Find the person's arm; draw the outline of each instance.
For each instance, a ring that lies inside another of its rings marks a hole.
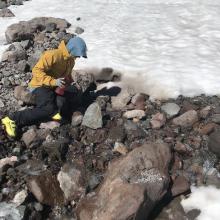
[[[45,52],[41,57],[37,64],[36,64],[32,70],[33,75],[37,80],[37,81],[41,82],[42,85],[51,86],[56,86],[56,79],[51,76],[47,75],[47,72],[49,72],[51,68],[55,61],[52,53]]]

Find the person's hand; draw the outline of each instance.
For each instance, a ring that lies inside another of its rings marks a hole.
[[[57,79],[56,80],[56,86],[57,86],[61,88],[64,86],[65,86],[65,79],[63,78],[59,78]]]

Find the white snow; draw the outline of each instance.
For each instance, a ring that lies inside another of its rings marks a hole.
[[[181,202],[185,212],[187,212],[193,209],[197,209],[201,211],[200,215],[195,219],[198,220],[219,220],[220,218],[220,212],[219,214],[220,206],[220,190],[218,189],[214,186],[210,186],[204,187],[206,186],[202,186],[197,188],[196,187],[192,187],[191,189],[192,193],[189,198],[186,199]]]
[[[76,67],[112,67],[125,73],[125,80],[135,85],[139,90],[143,90],[152,96],[157,98],[176,97],[180,94],[187,96],[192,96],[204,93],[208,95],[220,94],[220,0],[139,0],[67,0],[63,1],[57,0],[34,0],[25,2],[23,6],[11,6],[10,8],[16,16],[16,18],[0,18],[0,52],[6,47],[1,45],[5,42],[4,35],[7,26],[20,20],[28,20],[37,16],[51,16],[65,18],[73,24],[72,31],[77,26],[84,28],[85,32],[82,36],[87,42],[89,51],[87,60],[80,60]],[[76,21],[76,17],[81,17],[81,21]]]

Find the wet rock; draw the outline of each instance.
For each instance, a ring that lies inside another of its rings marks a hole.
[[[162,127],[166,122],[166,118],[164,114],[162,113],[158,113],[154,115],[152,115],[152,118],[150,122],[153,129],[158,129]]]
[[[175,196],[177,196],[186,192],[190,191],[190,184],[188,180],[183,176],[178,176],[174,181],[174,182],[171,189],[172,194],[173,198]]]
[[[204,119],[207,118],[210,113],[211,109],[212,109],[211,106],[206,106],[205,108],[201,109],[199,113],[200,117]]]
[[[75,32],[75,33],[79,35],[83,33],[84,31],[84,29],[80,27],[76,27]]]
[[[99,190],[95,195],[91,195],[82,200],[77,208],[77,212],[79,219],[87,220],[102,219],[119,219],[124,220],[133,218],[136,219],[146,219],[152,209],[158,201],[162,198],[166,191],[169,184],[168,171],[171,155],[169,147],[165,144],[155,144],[146,144],[141,147],[137,148],[131,152],[125,157],[113,162],[109,167],[105,180]]]
[[[23,133],[22,138],[22,139],[27,147],[30,148],[33,143],[38,139],[38,137],[36,129],[29,129],[27,132]]]
[[[69,201],[75,200],[80,198],[81,196],[85,194],[85,190],[84,183],[85,182],[84,177],[82,171],[78,169],[72,164],[65,164],[62,168],[57,177],[58,181],[59,181],[60,187],[63,191],[66,199]]]
[[[10,9],[6,8],[5,8],[1,10],[0,13],[0,17],[14,17],[15,16],[11,11]],[[0,9],[1,7],[1,3],[3,2],[0,2]]]
[[[161,106],[161,110],[165,112],[167,114],[168,118],[174,117],[175,116],[179,113],[180,109],[180,108],[177,104],[173,103],[167,103]]]
[[[103,125],[102,119],[102,115],[100,106],[96,103],[94,103],[90,105],[87,109],[83,118],[83,120],[82,125],[83,125],[90,128],[94,129],[101,128]]]
[[[38,201],[43,204],[51,206],[60,205],[64,204],[65,198],[64,200],[64,195],[55,176],[54,177],[50,171],[46,171],[37,176],[33,176],[29,178],[28,178],[27,182],[29,190],[30,190]]]
[[[22,21],[16,24],[13,24],[8,27],[5,33],[6,39],[8,43],[12,43],[12,42],[30,39],[33,39],[34,35],[34,33],[40,30],[44,30],[48,24],[53,23],[54,23],[57,25],[57,29],[60,30],[64,30],[70,26],[70,25],[66,20],[58,18],[46,17],[40,17],[27,21]]]
[[[72,125],[74,127],[75,127],[81,124],[83,120],[83,116],[82,113],[77,111],[78,112],[74,112],[72,116],[71,126]]]
[[[14,90],[14,96],[17,100],[21,100],[23,102],[27,104],[35,104],[35,98],[33,94],[28,91],[26,87],[22,86],[16,86]]]
[[[116,142],[113,149],[113,152],[117,152],[123,155],[126,155],[128,152],[128,148],[122,143]]]
[[[137,119],[141,119],[145,117],[146,115],[144,111],[142,110],[130,110],[132,111],[127,111],[123,114],[123,118],[124,117],[128,119],[137,118]]]
[[[28,195],[27,190],[23,190],[17,193],[16,194],[13,200],[13,203],[15,203],[17,207],[18,206],[19,206],[24,202]]]
[[[198,115],[196,111],[194,110],[190,110],[186,112],[178,117],[173,119],[173,121],[172,121],[174,125],[177,125],[183,127],[190,127],[196,122],[199,120],[198,117]]]
[[[4,202],[0,203],[0,219],[5,220],[22,220],[24,217],[26,207],[24,206],[16,207],[16,205],[12,203],[9,203]]]
[[[208,145],[209,149],[219,157],[220,157],[220,131],[216,131],[212,133],[209,137],[209,141]]]

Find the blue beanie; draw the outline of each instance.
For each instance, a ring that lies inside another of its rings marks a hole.
[[[82,38],[78,37],[73,37],[75,38],[71,38],[68,42],[66,46],[68,50],[68,51],[71,55],[77,57],[75,56],[87,58],[87,47],[85,42]]]

